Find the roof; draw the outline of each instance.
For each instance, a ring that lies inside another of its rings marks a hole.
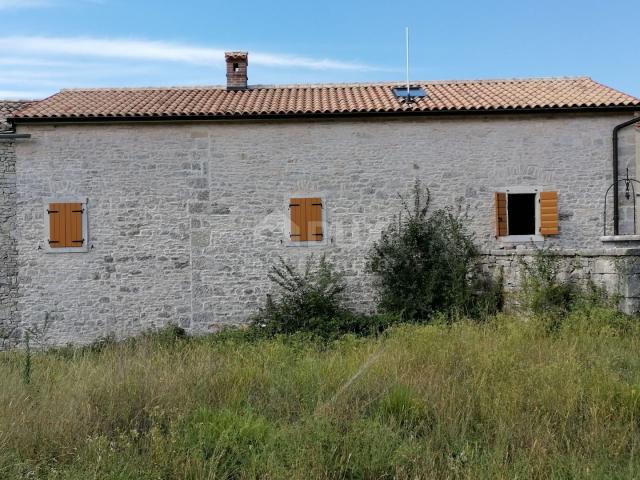
[[[0,100],[0,131],[9,130],[9,125],[6,120],[8,118],[16,111],[26,107],[32,103],[32,101],[20,100],[15,101],[13,100]]]
[[[424,87],[428,95],[408,105],[399,101],[392,92],[392,88],[402,83],[274,86],[252,86],[245,90],[230,91],[223,87],[121,88],[64,90],[46,99],[28,106],[14,114],[14,120],[137,119],[188,118],[244,118],[274,116],[315,116],[344,114],[456,112],[596,108],[640,108],[640,100],[603,85],[586,77],[558,78],[417,82],[412,85]]]

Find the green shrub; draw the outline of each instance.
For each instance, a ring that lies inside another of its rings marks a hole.
[[[437,312],[449,314],[466,313],[474,308],[474,273],[477,265],[478,253],[471,234],[465,224],[466,216],[449,208],[440,209],[430,212],[430,194],[417,181],[414,186],[412,203],[402,198],[402,210],[393,221],[382,233],[369,255],[368,268],[375,276],[381,311],[397,313],[409,321],[420,321],[428,319]]]
[[[269,335],[304,332],[323,337],[333,337],[346,333],[366,334],[383,328],[389,317],[372,318],[362,315],[355,314],[344,306],[344,294],[346,286],[343,274],[336,269],[323,255],[317,262],[312,256],[308,259],[303,273],[298,272],[296,268],[281,259],[279,264],[272,267],[269,278],[277,287],[276,295],[268,295],[265,304],[252,319],[253,330]]]
[[[520,304],[526,311],[534,316],[535,320],[546,333],[561,331],[580,331],[584,330],[618,332],[630,326],[629,317],[617,309],[617,299],[589,280],[586,285],[581,285],[570,277],[563,278],[561,274],[562,266],[559,258],[547,249],[538,249],[530,262],[520,261],[521,269],[521,279]]]
[[[468,317],[475,319],[487,320],[503,310],[504,306],[504,276],[502,268],[498,270],[496,275],[492,276],[482,273],[478,267],[472,276],[472,296],[465,312]]]
[[[142,338],[150,342],[152,342],[167,346],[172,345],[176,342],[187,338],[187,333],[183,328],[173,323],[170,323],[165,326],[158,329],[145,331]]]

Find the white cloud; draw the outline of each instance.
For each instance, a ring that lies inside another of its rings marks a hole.
[[[47,0],[0,0],[0,10],[12,9],[33,8],[40,7],[49,6],[51,2]]]
[[[74,1],[70,0],[67,1],[63,0],[0,0],[0,10],[20,9],[52,7],[57,6],[68,6],[79,3],[102,3],[102,0],[78,0]]]
[[[19,53],[43,56],[99,58],[110,58],[114,59],[179,62],[200,65],[221,65],[224,58],[224,50],[222,49],[159,41],[120,39],[104,39],[88,37],[63,37],[17,36],[15,37],[0,37],[0,51],[10,51],[14,54]],[[369,66],[355,62],[348,62],[323,58],[316,58],[292,55],[250,52],[250,63],[257,65],[271,67],[296,67],[319,70],[374,70]]]
[[[126,66],[110,64],[79,64],[67,64],[62,68],[48,68],[44,69],[29,67],[4,69],[0,75],[0,85],[35,85],[61,87],[65,85],[78,86],[77,82],[85,83],[98,83],[120,78],[124,70],[129,77],[151,75],[157,72],[154,68],[141,65],[130,65]],[[0,66],[3,63],[0,58]]]
[[[0,98],[43,98],[63,88],[90,87],[200,85],[224,84],[224,49],[174,42],[116,38],[25,36],[0,36]],[[262,83],[282,83],[335,81],[335,77],[353,76],[372,70],[381,70],[364,64],[331,59],[250,51],[250,64],[258,68]]]
[[[57,61],[53,61],[45,59],[35,58],[11,57],[0,57],[0,66],[25,66],[48,67],[63,67],[68,65],[68,62]]]
[[[70,68],[82,66],[102,65],[102,63],[95,63],[60,60],[54,60],[36,57],[23,57],[8,56],[4,57],[0,57],[0,66],[7,67],[13,67],[17,66],[22,67],[36,67],[41,68],[45,67],[64,68]]]
[[[4,90],[0,89],[0,99],[15,100],[24,100],[41,99],[48,96],[52,93],[45,91],[29,90]]]

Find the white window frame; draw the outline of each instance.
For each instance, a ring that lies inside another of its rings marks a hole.
[[[530,235],[509,235],[498,237],[500,241],[507,243],[519,243],[544,242],[545,238],[540,233],[541,214],[540,213],[540,194],[543,190],[542,187],[518,186],[512,186],[505,189],[507,206],[507,229],[509,224],[508,219],[508,199],[510,194],[535,194],[535,233]]]
[[[329,223],[328,219],[329,205],[327,201],[327,196],[326,192],[308,192],[292,192],[285,198],[283,203],[284,215],[284,235],[285,233],[284,245],[288,247],[305,248],[312,248],[325,247],[330,244],[329,235]],[[291,241],[291,230],[290,201],[293,198],[320,198],[322,203],[322,229],[323,235],[321,241]]]
[[[45,225],[44,251],[51,254],[74,253],[87,253],[90,249],[88,218],[88,198],[76,196],[57,196],[44,199],[45,203],[43,209],[44,213]],[[83,212],[82,215],[82,231],[85,241],[81,247],[70,247],[54,248],[49,245],[50,234],[50,221],[48,212],[49,204],[54,203],[81,203]]]

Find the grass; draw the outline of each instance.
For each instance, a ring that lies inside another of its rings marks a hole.
[[[482,324],[461,321],[450,325],[396,326],[377,338],[345,337],[328,345],[298,336],[248,341],[241,332],[194,339],[175,339],[168,335],[150,336],[118,344],[107,342],[94,349],[65,349],[32,354],[30,383],[23,381],[25,352],[0,353],[0,479],[35,478],[60,479],[176,479],[269,478],[274,479],[487,478],[498,479],[637,478],[640,471],[640,331],[636,321],[602,308],[573,313],[561,323],[544,319],[523,320],[502,315]]]

